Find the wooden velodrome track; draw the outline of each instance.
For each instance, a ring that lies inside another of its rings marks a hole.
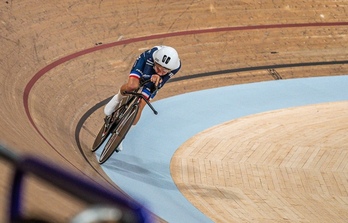
[[[151,1],[87,1],[67,0],[55,1],[10,0],[0,3],[0,30],[1,52],[0,56],[1,88],[1,140],[20,154],[28,153],[53,162],[95,181],[117,188],[102,171],[89,149],[103,116],[101,108],[90,115],[77,132],[82,117],[92,107],[110,97],[126,79],[129,70],[136,56],[145,49],[162,44],[171,45],[177,48],[183,62],[182,71],[159,94],[156,100],[183,93],[222,86],[253,82],[274,80],[275,76],[268,70],[274,68],[282,79],[348,74],[347,60],[348,56],[348,4],[347,0],[306,1],[302,0],[284,1]],[[348,127],[347,102],[309,106],[260,114],[232,121],[205,131],[192,138],[178,149],[171,163],[172,175],[178,187],[191,202],[215,222],[348,222],[348,142],[346,134]],[[26,211],[37,214],[47,213],[58,221],[65,221],[84,208],[84,204],[31,177],[26,188]],[[1,222],[5,222],[7,199],[11,176],[11,165],[1,161],[0,198]],[[214,152],[202,149],[207,143],[214,146]],[[237,145],[238,151],[230,152],[227,145]],[[257,132],[267,132],[269,137],[260,137]],[[295,114],[302,113],[301,120]],[[226,132],[237,132],[231,136]]]

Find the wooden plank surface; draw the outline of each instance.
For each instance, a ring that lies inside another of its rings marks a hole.
[[[194,136],[181,146],[176,152],[171,163],[171,170],[174,181],[188,199],[214,221],[219,222],[279,222],[287,221],[296,222],[345,222],[348,218],[348,205],[346,201],[348,190],[347,174],[348,166],[348,140],[343,137],[344,132],[348,129],[348,117],[347,112],[348,102],[335,102],[267,112],[237,119],[208,129]],[[205,194],[198,198],[197,193]],[[224,216],[223,221],[219,216]]]
[[[283,79],[348,74],[348,63],[319,64],[347,60],[347,40],[348,26],[337,23],[347,23],[347,0],[308,1],[296,0],[289,2],[268,0],[259,2],[251,1],[154,1],[86,1],[68,0],[39,2],[31,0],[14,1],[10,0],[0,3],[0,34],[1,50],[0,59],[1,101],[0,140],[21,154],[30,154],[61,165],[97,182],[118,188],[103,172],[89,151],[101,121],[102,109],[98,109],[83,123],[81,132],[76,132],[82,118],[91,108],[112,95],[126,79],[131,65],[140,52],[155,45],[165,44],[177,47],[183,62],[182,71],[176,76],[184,80],[170,82],[158,95],[156,100],[183,93],[222,86],[270,80],[275,79],[265,68],[283,64],[314,63],[308,66],[280,67],[275,69]],[[346,145],[345,131],[335,127],[341,124],[337,119],[324,124],[313,123],[321,128],[330,125],[332,129],[321,131],[317,129],[302,132],[311,140],[291,137],[292,131],[299,128],[294,124],[290,129],[286,129],[286,137],[280,139],[276,135],[265,141],[256,141],[258,134],[267,134],[280,127],[277,123],[267,124],[265,129],[252,124],[234,133],[239,135],[240,141],[213,139],[207,140],[196,137],[187,142],[187,147],[179,150],[182,154],[174,159],[172,165],[191,167],[174,174],[186,182],[178,184],[183,193],[193,192],[192,202],[217,221],[223,222],[227,219],[238,222],[243,221],[316,221],[318,215],[324,215],[321,220],[326,221],[334,218],[337,222],[346,220],[347,190],[347,151],[337,148],[312,148],[319,140],[326,144],[335,143]],[[28,189],[26,207],[29,211],[37,213],[50,213],[59,220],[65,221],[85,206],[76,201],[71,201],[71,197],[62,195],[55,189],[31,179]],[[1,161],[0,202],[0,221],[4,221],[11,178],[12,166]],[[218,145],[222,148],[235,148],[207,154],[205,150],[196,150],[201,143],[205,146]],[[99,51],[93,49],[112,43],[122,43]],[[207,32],[198,31],[229,27],[230,30]],[[278,28],[262,28],[261,25],[279,24]],[[210,72],[220,73],[213,76],[194,76]],[[302,199],[310,200],[309,204],[298,203]],[[229,201],[230,206],[225,207],[218,204]],[[167,35],[157,39],[149,37],[157,35]],[[288,26],[288,24],[310,24],[301,26]],[[233,72],[241,68],[248,68],[243,72]],[[172,36],[179,32],[187,32],[182,35]],[[192,154],[205,159],[191,158]],[[140,41],[134,41],[140,37],[148,37]],[[254,138],[244,132],[255,133]],[[90,53],[75,55],[86,50]],[[228,139],[235,136],[228,135],[223,137]],[[322,198],[326,199],[326,203],[320,203]],[[335,137],[330,135],[336,129]],[[229,122],[224,128],[231,127]],[[250,148],[246,154],[244,148]],[[39,193],[46,196],[35,196]]]

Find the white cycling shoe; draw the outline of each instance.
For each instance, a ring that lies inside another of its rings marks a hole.
[[[104,114],[107,116],[111,116],[114,111],[115,111],[117,106],[119,105],[119,100],[117,98],[119,97],[116,95],[105,105],[104,110]]]

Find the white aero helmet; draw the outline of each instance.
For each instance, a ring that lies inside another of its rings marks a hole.
[[[174,48],[167,46],[160,46],[158,50],[153,53],[153,57],[154,61],[163,67],[168,69],[171,70],[177,69],[180,65],[180,60],[177,52]]]

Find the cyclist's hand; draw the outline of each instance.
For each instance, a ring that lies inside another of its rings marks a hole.
[[[154,83],[156,87],[162,82],[162,78],[157,74],[155,74],[151,76],[151,82],[153,82]]]

